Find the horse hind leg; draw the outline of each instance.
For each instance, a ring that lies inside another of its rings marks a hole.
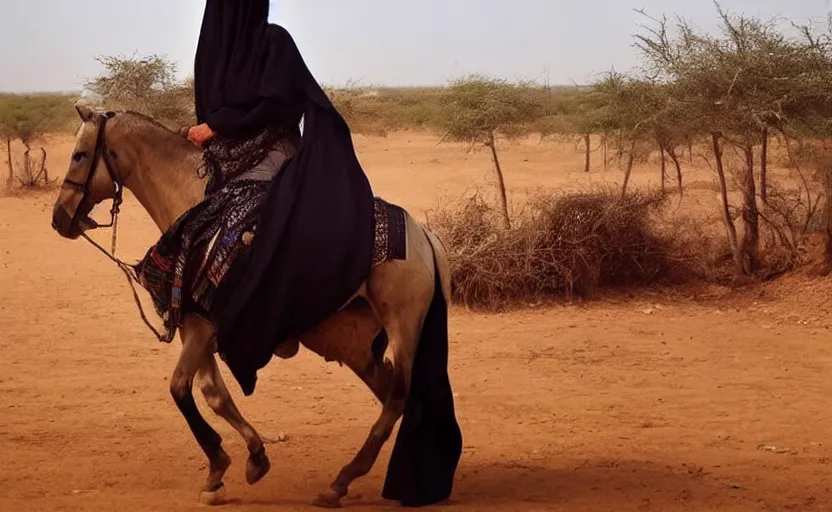
[[[373,339],[368,350],[364,350],[357,354],[350,354],[350,357],[345,357],[343,362],[362,380],[381,404],[385,403],[389,394],[394,378],[394,367],[391,361],[385,358],[385,353],[390,340],[386,331],[382,329]]]
[[[392,386],[394,381],[394,366],[390,360],[385,359],[385,354],[389,341],[388,333],[382,329],[373,340],[371,345],[371,349],[367,355],[366,363],[360,368],[352,368],[356,374],[368,387],[373,393],[380,403],[384,404]]]
[[[210,353],[204,360],[197,373],[197,379],[204,397],[210,408],[232,426],[243,438],[246,442],[249,453],[246,470],[246,481],[250,486],[258,482],[270,471],[270,462],[266,453],[264,442],[258,433],[245,419],[236,406],[225,384],[214,356]]]
[[[350,368],[368,387],[382,405],[386,400],[392,383],[393,365],[384,356],[389,343],[387,332],[383,329],[380,318],[362,296],[353,301],[321,324],[302,336],[301,341],[304,346],[327,361],[335,361]],[[293,346],[286,351],[291,354],[298,351]]]
[[[384,444],[390,436],[395,425],[402,415],[409,389],[411,373],[420,324],[402,325],[393,324],[386,329],[389,334],[394,353],[394,362],[392,366],[392,376],[387,387],[387,392],[380,415],[372,427],[366,440],[354,458],[342,468],[328,490],[320,494],[315,501],[315,505],[326,508],[337,508],[341,506],[340,500],[347,495],[349,486],[354,480],[368,474],[375,462]],[[359,377],[373,387],[360,372]],[[379,390],[373,390],[378,396]]]
[[[340,507],[340,499],[347,495],[349,486],[354,480],[367,474],[374,464],[384,444],[390,436],[397,421],[401,418],[410,388],[412,370],[422,327],[433,297],[434,285],[434,267],[427,258],[432,256],[429,245],[413,248],[421,251],[410,261],[394,261],[383,264],[375,269],[369,281],[369,300],[377,314],[389,338],[389,344],[393,354],[392,375],[386,385],[387,390],[380,415],[362,446],[352,460],[344,466],[326,491],[320,494],[314,503],[319,506],[330,508]],[[402,280],[408,282],[409,286],[401,287]],[[370,349],[370,358],[376,360]],[[380,351],[377,345],[375,352]],[[377,336],[376,341],[381,342]]]

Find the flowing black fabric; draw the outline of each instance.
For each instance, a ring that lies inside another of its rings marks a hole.
[[[207,0],[196,54],[194,76],[196,117],[199,123],[207,123],[215,132],[227,136],[239,136],[261,129],[271,123],[279,123],[296,129],[304,112],[306,100],[328,103],[324,94],[309,90],[309,81],[314,82],[289,36],[281,27],[268,23],[269,0]]]
[[[448,337],[447,306],[441,287],[440,277],[437,270],[434,297],[424,322],[412,370],[411,386],[396,440],[390,457],[382,495],[386,499],[398,501],[404,506],[413,507],[432,505],[448,499],[452,491],[455,472],[462,453],[462,437],[455,413],[454,399],[447,369],[449,345]]]
[[[244,136],[274,124],[297,129],[303,115],[304,131],[295,155],[286,163],[270,188],[259,217],[250,259],[243,268],[233,268],[215,297],[218,351],[247,396],[254,391],[257,371],[268,363],[277,345],[314,327],[344,304],[370,273],[373,242],[373,196],[370,184],[357,159],[348,126],[308,70],[290,34],[282,27],[268,23],[268,0],[207,0],[195,63],[195,92],[198,121],[206,123],[220,136]]]

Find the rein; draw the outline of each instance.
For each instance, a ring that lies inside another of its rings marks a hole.
[[[87,177],[84,183],[78,182],[65,178],[64,182],[82,190],[82,198],[71,220],[71,226],[78,226],[80,222],[79,213],[83,208],[90,206],[87,215],[94,205],[90,199],[93,180],[98,169],[99,162],[103,159],[110,178],[114,185],[115,189],[110,212],[110,223],[101,225],[92,221],[93,225],[89,230],[112,227],[111,251],[109,252],[99,244],[90,238],[82,228],[79,235],[115,263],[124,274],[131,288],[134,300],[139,310],[140,316],[147,327],[152,331],[159,341],[167,341],[148,320],[137,292],[135,285],[137,278],[132,267],[116,256],[118,217],[123,200],[124,185],[116,172],[105,143],[105,128],[108,120],[114,116],[110,113],[102,115],[98,116],[96,140],[93,157]]]

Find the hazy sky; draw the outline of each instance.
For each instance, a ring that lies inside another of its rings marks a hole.
[[[294,36],[313,74],[323,84],[338,85],[352,81],[364,85],[440,85],[455,77],[474,72],[505,76],[511,79],[542,79],[548,75],[551,84],[583,83],[613,66],[622,71],[638,64],[632,38],[643,18],[632,10],[642,7],[652,14],[679,14],[705,30],[716,25],[714,4],[709,0],[272,0],[271,20],[285,26]],[[0,92],[78,90],[85,77],[95,76],[100,70],[95,55],[135,55],[163,54],[179,63],[182,76],[190,73],[205,0],[0,0]],[[726,9],[766,18],[781,16],[801,21],[824,21],[831,0],[721,0]]]

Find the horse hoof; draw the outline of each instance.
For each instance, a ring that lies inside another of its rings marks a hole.
[[[340,497],[333,491],[328,491],[328,492],[319,494],[313,503],[316,507],[332,509],[341,508]]]
[[[268,457],[265,453],[265,451],[262,451],[248,458],[246,470],[246,480],[249,485],[252,485],[260,481],[270,470],[270,461]]]
[[[224,484],[220,484],[218,488],[212,491],[203,490],[200,495],[199,502],[204,505],[213,506],[222,505],[225,501],[225,495],[226,493]]]

